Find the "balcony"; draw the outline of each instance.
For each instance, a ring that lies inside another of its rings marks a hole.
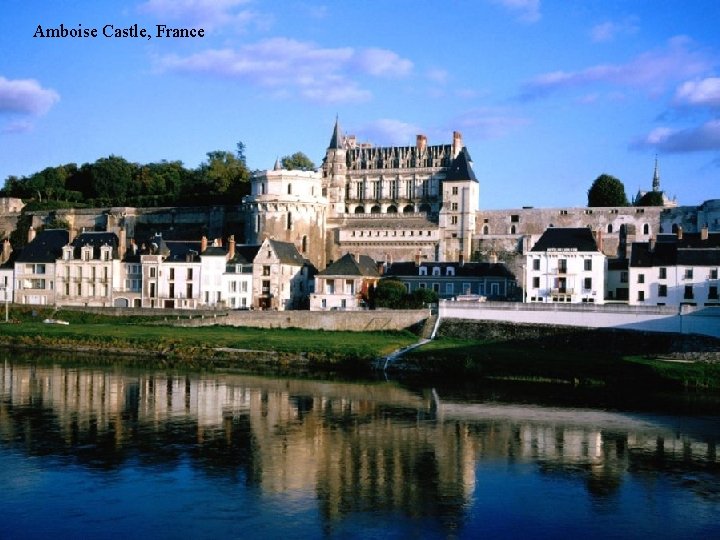
[[[570,295],[574,294],[574,289],[570,288],[555,288],[551,289],[551,294],[554,295]]]

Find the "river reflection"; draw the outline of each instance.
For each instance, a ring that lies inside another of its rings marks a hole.
[[[552,537],[580,534],[591,537],[680,536],[720,533],[720,464],[716,448],[720,433],[718,417],[689,418],[471,401],[447,401],[433,389],[411,391],[393,383],[344,383],[272,378],[228,373],[184,374],[114,368],[80,368],[6,361],[0,371],[0,485],[4,489],[0,523],[3,538],[35,538],[53,536],[122,537],[152,534],[155,538],[200,537],[323,537],[440,537],[515,536]]]

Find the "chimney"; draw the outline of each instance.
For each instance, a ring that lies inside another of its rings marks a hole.
[[[69,243],[72,243],[76,237],[77,235],[77,231],[74,227],[70,227],[68,233],[69,231]]]
[[[649,240],[648,247],[650,253],[654,253],[655,249],[656,241],[655,237],[651,237]]]
[[[2,256],[2,263],[6,263],[8,261],[13,250],[12,249],[9,239],[5,239],[3,243]]]
[[[462,267],[464,266],[464,255],[465,254],[461,253],[459,255],[459,266]]]
[[[124,260],[126,254],[127,248],[127,233],[124,227],[121,227],[119,233],[119,240],[118,253],[120,261]]]
[[[203,253],[207,250],[208,245],[208,241],[207,237],[203,235],[201,239],[201,247],[200,252]]]
[[[681,226],[678,226],[677,229],[677,238],[678,240],[682,240],[683,238],[683,230]]]
[[[604,252],[604,244],[603,231],[600,229],[598,229],[597,234],[597,243],[598,251],[603,252]]]
[[[386,265],[387,264],[381,261],[379,261],[376,263],[376,267],[378,274],[382,276],[384,273]]]
[[[31,226],[30,227],[28,230],[27,237],[27,242],[30,243],[35,239],[36,233],[35,229]]]
[[[497,264],[498,262],[498,258],[497,254],[494,250],[490,252],[489,258],[489,262],[493,264]]]
[[[138,247],[134,239],[134,238],[130,240],[130,244],[132,255],[136,255],[138,250]]]
[[[416,145],[419,154],[422,154],[425,150],[427,146],[427,138],[426,136],[422,134],[418,134],[416,138]]]
[[[418,251],[415,256],[415,263],[416,267],[419,267],[420,265],[421,257],[421,253]]]
[[[235,247],[236,245],[234,235],[230,235],[228,239],[228,252],[227,256],[228,260],[233,260],[235,257]]]
[[[457,131],[453,131],[453,141],[452,146],[453,158],[457,157],[461,150],[462,150],[463,146],[462,134]]]
[[[709,236],[709,231],[708,226],[706,223],[702,228],[700,232],[700,239],[703,241],[707,241]]]
[[[353,254],[353,256],[355,260],[355,262],[359,263],[360,261],[360,252]]]

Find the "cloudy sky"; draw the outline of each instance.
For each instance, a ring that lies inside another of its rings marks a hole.
[[[454,129],[462,133],[481,183],[481,208],[584,206],[592,179],[605,172],[622,179],[629,195],[650,187],[655,157],[659,159],[662,187],[682,204],[698,204],[720,194],[720,0],[385,0],[317,2],[294,0],[183,0],[93,1],[3,0],[0,35],[0,179],[31,174],[45,167],[72,162],[80,164],[113,154],[139,163],[175,159],[195,168],[210,150],[232,150],[242,140],[251,169],[271,168],[277,157],[301,151],[320,164],[337,114],[343,131],[376,145],[414,145],[416,134],[427,134],[429,144],[450,143]],[[58,29],[62,23],[66,29],[98,29],[98,38],[36,38],[38,27]],[[205,29],[203,38],[158,38],[158,25]],[[103,37],[102,27],[129,28],[136,24],[150,33],[152,39]]]

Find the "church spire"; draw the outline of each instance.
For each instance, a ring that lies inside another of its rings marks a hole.
[[[275,164],[274,165],[273,170],[276,171],[282,170],[282,168],[283,168],[279,158],[276,158]]]
[[[336,119],[335,123],[332,137],[329,146],[330,149],[342,149],[342,139],[339,124],[338,116],[336,114]]]
[[[652,185],[652,190],[656,192],[661,190],[660,189],[660,181],[659,174],[658,159],[656,154],[655,161],[655,165],[653,178]]]

